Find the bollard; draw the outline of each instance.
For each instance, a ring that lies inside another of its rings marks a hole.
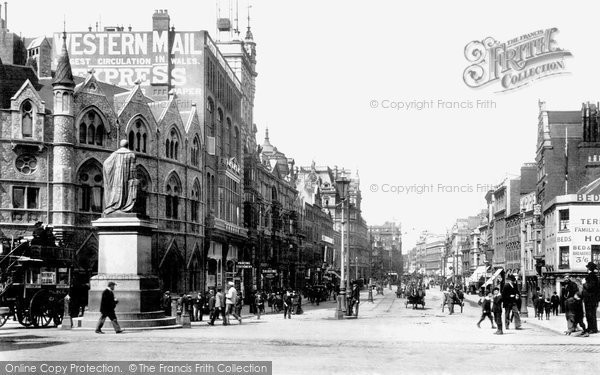
[[[372,288],[373,287],[369,286],[368,293],[368,301],[372,303],[374,302]]]
[[[64,309],[62,321],[61,326],[60,324],[60,329],[65,330],[71,330],[73,326],[72,317],[71,319],[70,312],[70,296],[66,295],[64,299]]]
[[[181,321],[182,313],[178,308],[178,300],[176,299],[177,300],[172,300],[172,316],[175,316],[176,318],[176,323],[177,325],[181,325]]]
[[[191,328],[191,322],[188,307],[190,303],[190,299],[187,297],[182,297],[182,303],[181,308],[182,306],[182,311],[181,324],[183,328]]]

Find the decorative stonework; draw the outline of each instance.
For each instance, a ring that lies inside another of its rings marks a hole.
[[[15,161],[15,168],[21,173],[25,175],[29,175],[34,173],[37,169],[38,164],[37,159],[35,156],[27,154],[21,154]]]

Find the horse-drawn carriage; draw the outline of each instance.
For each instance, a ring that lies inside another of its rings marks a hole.
[[[64,308],[64,298],[69,293],[72,265],[72,251],[61,247],[31,244],[35,241],[24,241],[10,249],[10,245],[2,247],[6,250],[0,256],[0,327],[4,325],[10,316],[26,327],[45,327],[52,323],[56,325],[61,324]]]
[[[415,288],[410,288],[408,292],[406,294],[407,299],[405,305],[406,309],[410,303],[411,304],[413,305],[413,309],[416,309],[419,304],[424,310],[425,306],[425,289],[421,287],[419,288],[413,287]]]

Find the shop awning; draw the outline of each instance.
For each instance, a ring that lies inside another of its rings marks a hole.
[[[468,281],[471,282],[475,283],[478,282],[481,277],[486,275],[488,266],[483,265],[485,266],[479,266],[474,270],[473,274],[469,277]]]
[[[504,269],[500,268],[495,271],[495,272],[483,285],[483,287],[486,287],[487,285],[491,285],[494,280],[498,277],[503,270]]]

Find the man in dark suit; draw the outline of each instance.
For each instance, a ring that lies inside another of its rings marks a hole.
[[[504,305],[505,311],[505,328],[508,329],[510,321],[510,316],[511,310],[513,315],[515,323],[515,329],[519,330],[523,328],[521,328],[521,323],[519,311],[517,307],[517,302],[520,298],[519,292],[515,284],[516,282],[514,275],[510,275],[507,277],[507,281],[502,291],[502,300]]]
[[[101,316],[98,321],[95,332],[99,334],[103,334],[102,330],[101,330],[107,316],[110,319],[117,334],[123,332],[118,323],[117,318],[115,314],[115,308],[118,301],[115,297],[113,292],[116,284],[115,282],[110,281],[107,288],[103,291],[101,299],[100,310]]]
[[[589,274],[585,277],[582,290],[583,301],[585,308],[585,313],[588,324],[588,333],[593,334],[598,333],[596,312],[598,307],[598,300],[600,296],[600,287],[597,272],[597,267],[595,263],[589,262],[586,266]]]
[[[565,300],[569,298],[574,297],[575,294],[579,292],[579,288],[576,283],[571,280],[569,274],[565,274],[564,279],[563,293],[563,297]]]
[[[500,293],[499,288],[493,288],[492,310],[494,317],[494,321],[496,322],[497,330],[494,334],[500,335],[503,334],[502,323],[502,296]]]

